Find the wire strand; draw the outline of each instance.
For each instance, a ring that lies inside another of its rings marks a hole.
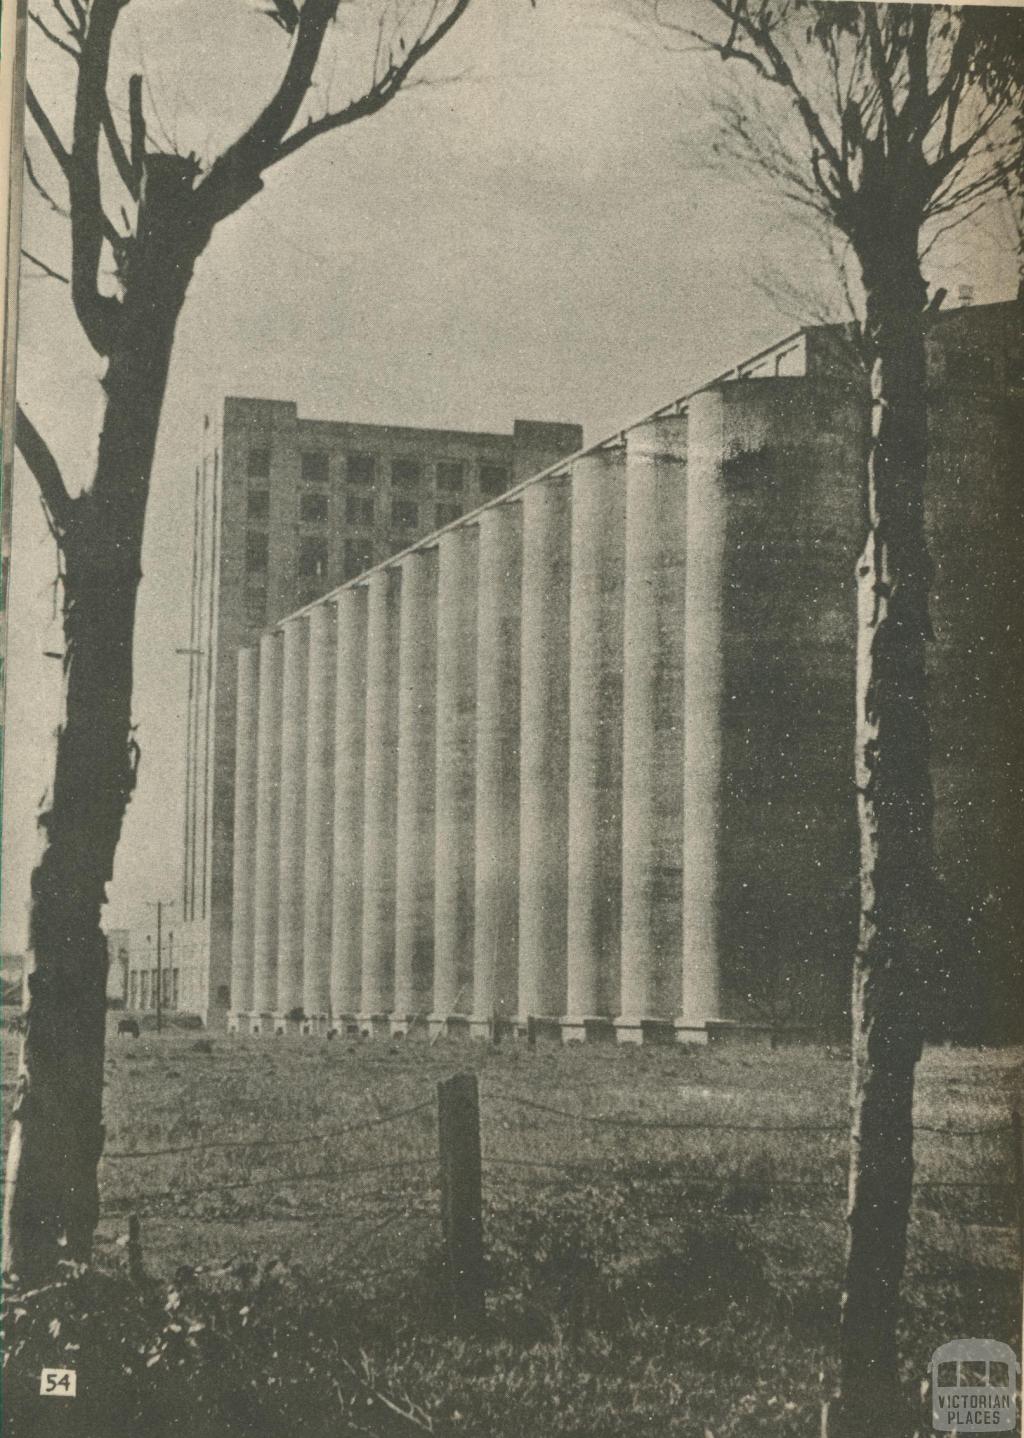
[[[594,1115],[572,1112],[520,1095],[498,1090],[487,1090],[485,1096],[576,1123],[643,1130],[748,1132],[781,1133],[825,1133],[850,1134],[849,1123],[822,1125],[796,1124],[779,1125],[724,1122],[707,1120],[639,1119],[624,1115]],[[955,1136],[979,1136],[1012,1131],[1012,1124],[1004,1123],[977,1128],[963,1129],[945,1126],[914,1125],[914,1132]]]
[[[329,1139],[393,1123],[434,1107],[434,1099],[426,1099],[415,1105],[374,1118],[332,1129],[301,1132],[282,1139],[256,1140],[214,1140],[188,1145],[145,1150],[140,1149],[105,1152],[101,1157],[112,1161],[184,1154],[215,1150],[254,1149],[268,1149],[294,1146],[305,1139]]]

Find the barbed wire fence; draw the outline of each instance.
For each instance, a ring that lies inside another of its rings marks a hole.
[[[204,1139],[191,1143],[107,1150],[103,1159],[103,1217],[134,1234],[129,1257],[139,1266],[140,1220],[173,1218],[203,1225],[259,1218],[276,1223],[314,1224],[327,1217],[343,1219],[344,1241],[333,1246],[333,1259],[369,1261],[371,1240],[397,1232],[407,1252],[397,1263],[375,1266],[375,1276],[408,1270],[425,1243],[440,1240],[451,1308],[459,1321],[475,1324],[483,1314],[488,1277],[484,1225],[538,1201],[590,1190],[614,1190],[633,1221],[642,1226],[677,1220],[682,1209],[757,1216],[767,1210],[804,1213],[813,1196],[836,1202],[846,1192],[849,1128],[845,1123],[765,1122],[581,1112],[488,1084],[482,1098],[476,1074],[462,1073],[439,1082],[434,1093],[410,1104],[338,1126],[294,1130],[281,1137]],[[914,1135],[922,1137],[914,1194],[934,1202],[957,1193],[977,1193],[997,1226],[1015,1232],[1024,1259],[1024,1130],[1016,1109],[1005,1120],[977,1125],[917,1124]],[[929,1177],[928,1141],[983,1142],[985,1177]],[[161,1187],[148,1187],[147,1171],[164,1159],[177,1161],[173,1177]],[[369,1139],[396,1155],[377,1159],[359,1152]],[[783,1157],[756,1147],[761,1138],[784,1141]],[[991,1177],[993,1141],[1001,1144],[1001,1171]],[[232,1165],[224,1178],[209,1170],[219,1159]],[[725,1147],[699,1143],[728,1135]],[[798,1146],[813,1141],[801,1158]]]

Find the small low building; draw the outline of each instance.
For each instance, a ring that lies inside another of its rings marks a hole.
[[[136,1013],[157,1012],[159,994],[161,1011],[201,1016],[205,990],[201,950],[197,953],[190,942],[188,927],[177,922],[162,923],[158,937],[155,920],[151,925],[131,931],[126,982],[126,1009]]]

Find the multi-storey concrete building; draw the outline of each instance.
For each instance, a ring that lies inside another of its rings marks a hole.
[[[239,654],[232,1022],[256,1030],[333,1024],[396,1032],[546,1021],[569,1039],[605,1031],[629,1042],[659,1034],[702,1040],[724,1023],[823,1023],[842,1015],[856,930],[857,839],[852,770],[856,559],[862,545],[867,386],[841,329],[809,329],[587,451],[572,457],[270,627]],[[1024,906],[1018,859],[1024,804],[1020,711],[1024,648],[1024,494],[1020,466],[1024,422],[1021,305],[1009,303],[940,313],[929,326],[929,527],[936,564],[931,655],[937,870],[933,923],[943,943],[930,991],[942,993],[942,971],[957,971],[956,1013],[998,990],[979,975],[1019,975]]]
[[[511,434],[433,430],[303,419],[291,402],[227,397],[219,426],[206,421],[201,459],[195,473],[187,732],[187,762],[182,903],[178,933],[183,1005],[198,1010],[209,1022],[224,1021],[227,1012],[231,937],[236,654],[265,627],[517,483],[582,445],[583,435],[577,425],[516,420]]]

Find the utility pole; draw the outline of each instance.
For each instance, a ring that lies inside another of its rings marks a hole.
[[[204,650],[191,644],[186,647],[175,647],[174,654],[189,656],[185,747],[185,796],[183,820],[184,828],[182,856],[182,921],[187,922],[192,914],[192,858],[190,846],[190,836],[194,836],[193,810],[194,744],[194,731],[193,716],[200,660]],[[193,593],[192,606],[194,612],[196,604],[195,600],[197,556],[195,536],[193,542]],[[196,620],[193,612],[192,626],[195,631]]]
[[[162,930],[163,910],[174,905],[175,900],[160,899],[149,903],[156,908],[156,991],[155,998],[156,1020],[156,1030],[158,1034],[162,1031],[163,1003]]]
[[[162,917],[163,901],[157,901],[156,979],[156,1027],[158,1035],[162,1030]]]

